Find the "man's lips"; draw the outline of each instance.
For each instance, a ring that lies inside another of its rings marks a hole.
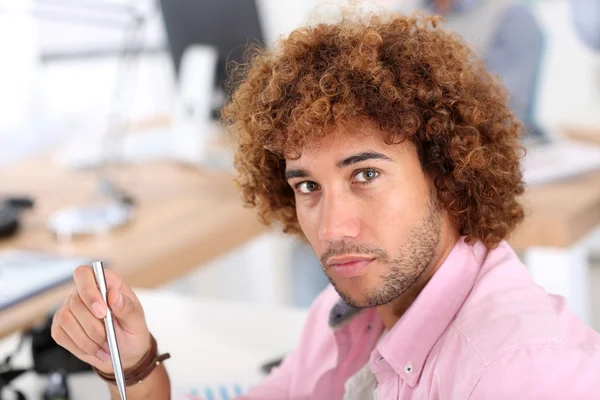
[[[350,278],[358,275],[368,267],[375,258],[362,256],[335,256],[328,259],[327,266],[333,271],[335,275],[341,278]]]
[[[329,266],[338,265],[342,265],[356,262],[365,261],[370,261],[375,258],[371,256],[362,256],[344,255],[341,256],[333,256],[327,259],[327,263]]]

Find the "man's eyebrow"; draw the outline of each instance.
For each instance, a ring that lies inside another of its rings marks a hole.
[[[293,169],[285,172],[285,181],[289,180],[293,178],[304,178],[309,176],[309,174],[306,170],[298,169]]]
[[[366,151],[368,152],[363,152],[350,156],[339,161],[337,163],[338,168],[341,168],[364,161],[373,159],[377,159],[389,161],[393,161],[391,158],[381,153],[376,152],[372,151]],[[305,178],[311,176],[306,170],[300,169],[292,169],[285,172],[285,181],[289,180],[293,178]]]
[[[363,152],[350,156],[339,161],[337,163],[338,168],[341,168],[364,161],[373,159],[377,159],[389,161],[393,161],[391,158],[381,153],[370,151],[366,151],[368,152]]]

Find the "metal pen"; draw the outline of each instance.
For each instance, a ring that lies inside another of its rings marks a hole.
[[[122,400],[126,400],[125,381],[115,332],[114,323],[111,310],[108,306],[107,295],[107,286],[102,262],[98,261],[92,263],[95,279],[102,296],[107,306],[106,315],[104,321],[111,360],[118,389]]]

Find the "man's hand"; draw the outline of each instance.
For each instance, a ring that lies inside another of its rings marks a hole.
[[[102,318],[106,316],[106,305],[96,284],[93,269],[89,266],[79,266],[74,273],[74,280],[77,288],[66,300],[54,317],[51,331],[53,339],[60,345],[83,361],[100,370],[107,373],[114,373],[110,359],[106,334]],[[115,328],[122,364],[125,370],[135,365],[150,349],[150,334],[147,327],[143,310],[138,298],[131,289],[124,284],[120,277],[110,270],[104,270],[108,289],[107,299],[115,320]]]

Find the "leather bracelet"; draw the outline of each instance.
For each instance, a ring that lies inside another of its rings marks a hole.
[[[154,337],[150,333],[151,347],[150,349],[135,366],[124,371],[125,385],[130,386],[140,383],[158,366],[166,359],[170,358],[170,354],[166,353],[158,355],[157,343]],[[116,385],[115,375],[113,374],[103,372],[94,367],[92,367],[95,373],[106,382]]]

